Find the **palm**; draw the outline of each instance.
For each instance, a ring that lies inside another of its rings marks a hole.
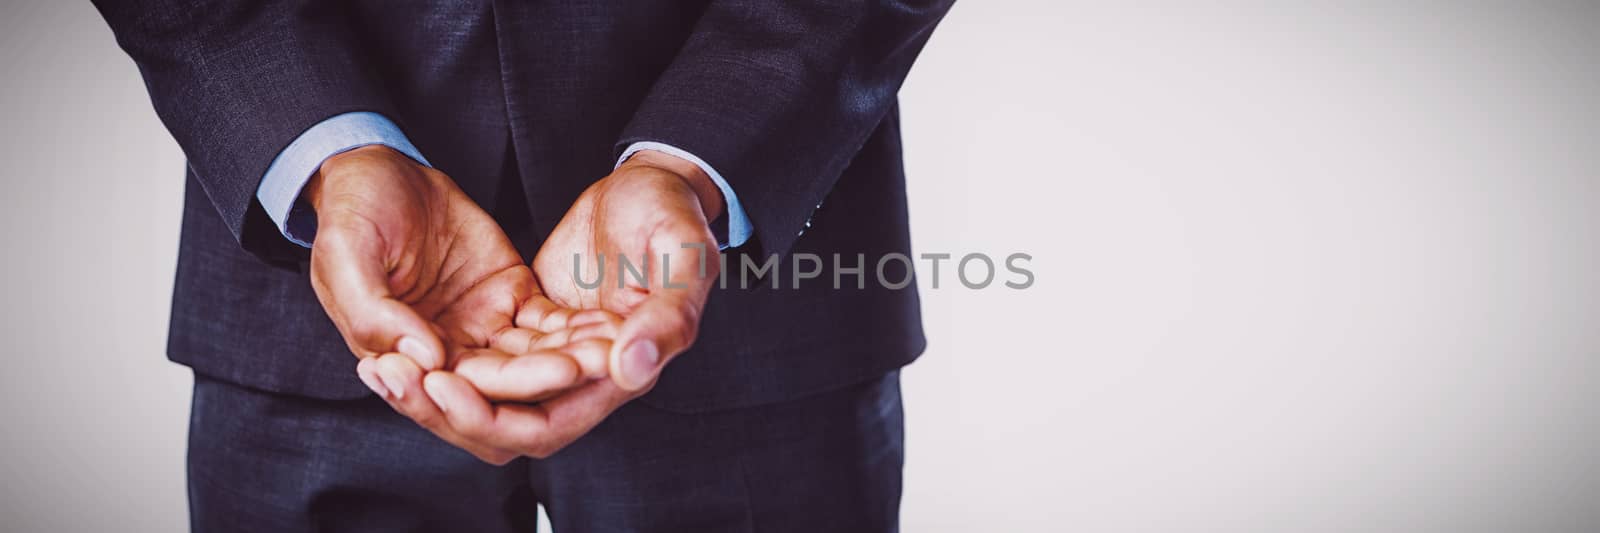
[[[664,171],[646,167],[621,171],[589,188],[576,202],[540,250],[533,265],[549,298],[559,305],[583,309],[599,309],[626,315],[653,293],[665,289],[665,275],[671,275],[675,282],[685,271],[700,278],[708,259],[713,266],[715,258],[703,255],[716,251],[694,192],[679,177]]]
[[[599,310],[583,311],[558,305],[541,293],[530,268],[520,263],[493,273],[443,305],[433,321],[443,332],[449,357],[445,368],[471,379],[483,393],[497,400],[533,401],[544,398],[578,382],[579,377],[594,378],[604,376],[606,354],[610,347],[608,340],[619,321],[614,315]]]
[[[571,335],[551,336],[575,323],[606,323],[609,317],[558,307],[542,295],[531,271],[492,218],[461,192],[447,177],[386,150],[351,152],[317,178],[311,197],[322,225],[312,251],[312,280],[320,298],[357,356],[367,358],[395,351],[392,337],[404,335],[384,326],[410,327],[412,337],[426,336],[439,342],[436,357],[411,355],[423,369],[490,367],[489,363],[541,349],[565,347]],[[544,357],[532,359],[543,371],[536,377],[554,387],[568,386],[580,370],[567,358]],[[567,356],[583,355],[594,350],[572,349]],[[524,386],[522,396],[543,394]]]

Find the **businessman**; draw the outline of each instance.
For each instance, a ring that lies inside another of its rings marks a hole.
[[[837,280],[873,269],[875,258],[910,253],[895,94],[949,2],[879,1],[495,2],[103,0],[96,5],[144,76],[157,112],[186,154],[189,168],[168,354],[196,373],[188,463],[192,528],[198,531],[531,531],[535,503],[543,503],[557,531],[895,531],[904,443],[897,372],[924,348],[915,289]],[[718,273],[812,256],[834,258],[834,277],[778,279],[783,269],[757,270],[758,284],[718,284]],[[634,279],[602,266],[606,257],[639,260],[645,275]],[[910,265],[890,261],[887,279],[905,279]]]

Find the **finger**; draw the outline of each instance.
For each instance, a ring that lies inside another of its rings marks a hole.
[[[565,353],[576,363],[583,379],[588,380],[602,379],[607,377],[609,373],[609,355],[614,344],[612,335],[578,340],[574,340],[559,349]]]
[[[516,450],[520,453],[529,454],[543,450],[549,443],[547,439],[551,434],[546,418],[541,407],[535,405],[513,404],[489,404],[468,379],[452,371],[437,371],[429,374],[425,380],[426,391],[436,404],[442,408],[445,419],[453,431],[473,441],[498,448]]]
[[[562,351],[546,350],[513,356],[496,350],[472,350],[456,363],[453,372],[469,382],[486,399],[492,401],[537,401],[579,384],[582,379],[582,372],[574,359]]]
[[[527,328],[509,327],[494,335],[489,338],[488,348],[509,354],[518,354],[527,353],[537,350],[536,345],[543,339],[549,335]]]
[[[599,322],[621,320],[616,314],[602,309],[577,309],[560,305],[537,294],[525,301],[517,311],[514,322],[516,326],[546,333],[572,327],[576,327]]]
[[[491,339],[489,349],[510,356],[514,356],[552,350],[565,351],[576,360],[585,377],[605,377],[607,369],[608,353],[612,339],[616,338],[621,326],[620,319],[564,329],[550,334],[541,334],[525,328],[509,328]],[[603,350],[596,355],[591,348],[598,345],[590,341],[604,340]]]
[[[612,313],[600,310],[586,310],[573,314],[567,328],[545,334],[526,328],[507,328],[490,339],[489,349],[513,356],[551,350],[559,350],[566,353],[576,361],[583,377],[593,379],[606,377],[608,369],[608,360],[611,340],[616,338],[622,323],[621,318]],[[485,365],[486,361],[479,361],[473,365]],[[452,363],[453,369],[460,363]]]
[[[434,371],[425,376],[423,383],[425,391],[434,404],[440,408],[444,421],[455,434],[487,446],[493,446],[486,441],[492,434],[493,410],[491,406],[468,379],[452,371]]]
[[[622,319],[609,319],[604,321],[578,326],[573,326],[544,335],[534,339],[528,346],[528,351],[540,349],[557,348],[575,342],[598,338],[615,338],[620,331]],[[517,353],[517,352],[506,350],[510,353]]]
[[[421,388],[424,371],[406,356],[396,353],[390,353],[374,358],[373,366],[382,384],[389,393],[387,397],[396,408],[425,427],[431,428],[437,420],[436,409],[430,403]]]
[[[542,405],[504,404],[488,404],[474,393],[471,383],[455,373],[441,371],[428,374],[426,381],[427,391],[437,404],[444,407],[445,415],[451,426],[462,435],[484,444],[541,458],[549,456],[590,430],[630,397],[608,381],[596,381],[559,396]],[[558,406],[554,411],[550,405]]]
[[[387,388],[382,382],[377,373],[376,357],[366,357],[358,360],[357,369],[357,373],[360,380],[375,394],[381,398],[387,398],[391,395]]]
[[[542,332],[548,332],[562,329],[577,311],[572,308],[561,306],[545,298],[535,297],[526,301],[518,310],[513,323],[518,327],[530,329]]]
[[[389,352],[404,353],[425,368],[437,368],[443,364],[444,349],[432,326],[409,306],[393,297],[387,283],[383,242],[374,229],[352,228],[357,222],[335,222],[333,227],[322,233],[312,246],[312,276],[313,286],[322,304],[358,357],[370,357]]]
[[[561,447],[589,432],[619,407],[635,396],[634,392],[622,389],[609,379],[592,382],[542,403],[541,410],[546,426],[545,445],[552,448],[547,451],[552,454]]]
[[[398,354],[386,354],[373,359],[377,374],[391,393],[384,398],[393,409],[412,420],[440,438],[488,463],[502,465],[517,457],[518,453],[465,437],[452,427],[443,413],[424,391],[422,381],[423,371],[407,358]]]
[[[575,328],[588,325],[608,322],[620,324],[622,318],[614,313],[601,309],[585,309],[576,312],[569,319],[565,325],[566,328]]]

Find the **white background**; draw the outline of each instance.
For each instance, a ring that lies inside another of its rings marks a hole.
[[[1600,531],[1600,254],[1600,51],[1596,11],[1523,5],[1488,11],[1446,2],[1434,7],[1120,7],[991,0],[961,2],[934,36],[902,94],[916,251],[1032,255],[1037,284],[1025,291],[922,285],[930,350],[904,373],[909,441],[903,518],[906,531]],[[36,2],[0,6],[0,217],[4,438],[0,466],[0,526],[7,531],[173,531],[187,524],[183,468],[190,374],[163,357],[181,199],[183,156],[154,116],[136,70],[87,3]]]

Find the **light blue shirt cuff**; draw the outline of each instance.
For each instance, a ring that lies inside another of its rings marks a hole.
[[[273,160],[262,179],[257,191],[257,198],[284,237],[302,246],[309,247],[316,230],[315,212],[298,201],[301,191],[327,158],[362,146],[383,145],[402,153],[421,164],[431,166],[394,123],[380,114],[369,112],[350,112],[331,117],[311,127],[294,140]]]
[[[644,150],[656,150],[692,162],[706,172],[722,193],[727,212],[728,226],[726,242],[719,243],[719,248],[724,249],[741,246],[750,239],[753,229],[752,224],[733,189],[726,181],[712,166],[693,154],[668,144],[650,141],[641,141],[630,144],[617,161],[618,167],[635,153]]]

